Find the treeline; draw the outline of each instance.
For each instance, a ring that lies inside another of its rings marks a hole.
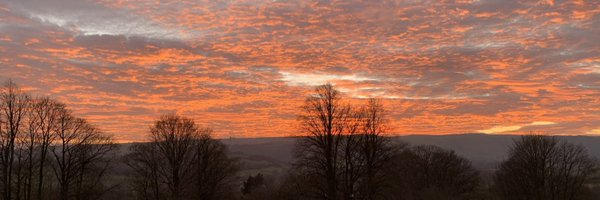
[[[211,136],[212,130],[199,125],[189,118],[173,114],[164,115],[153,123],[148,132],[149,142],[132,144],[125,155],[116,156],[117,150],[110,137],[84,120],[73,115],[65,105],[45,97],[31,97],[9,81],[0,90],[0,174],[1,198],[5,200],[54,199],[68,199],[221,200],[234,199],[257,200],[394,200],[398,199],[413,200],[453,199],[560,200],[598,199],[592,190],[598,165],[582,147],[551,137],[536,135],[523,136],[513,144],[506,158],[488,180],[465,159],[451,151],[432,146],[412,146],[386,137],[390,130],[388,117],[382,103],[372,98],[363,105],[352,105],[331,85],[318,86],[302,107],[299,118],[302,134],[295,148],[293,164],[283,177],[274,177],[260,173],[246,178],[240,176],[241,162],[229,156],[226,146]],[[117,175],[112,166],[126,166],[126,173]]]
[[[7,81],[0,91],[0,190],[1,198],[6,200],[57,199],[98,199],[111,188],[100,181],[106,176],[106,172],[113,156],[110,154],[114,148],[112,141],[97,128],[89,123],[84,119],[76,117],[65,105],[54,100],[44,97],[33,97],[19,89],[13,82]]]
[[[553,137],[537,135],[528,135],[516,140],[508,153],[507,159],[501,163],[490,180],[485,180],[480,172],[473,167],[470,161],[457,155],[452,151],[433,146],[411,146],[393,141],[385,136],[389,129],[385,109],[379,101],[374,99],[369,100],[366,105],[350,105],[332,85],[327,84],[316,88],[314,94],[307,98],[299,118],[305,136],[301,138],[296,148],[294,164],[285,179],[275,185],[261,174],[249,177],[243,184],[243,199],[309,200],[314,199],[337,200],[452,200],[485,199],[524,200],[565,200],[598,199],[598,195],[593,193],[593,180],[598,168],[596,160],[590,157],[582,146],[571,144]]]

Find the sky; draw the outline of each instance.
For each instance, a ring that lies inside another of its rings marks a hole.
[[[66,103],[76,114],[89,120],[120,141],[143,141],[152,122],[162,114],[176,113],[191,117],[204,126],[213,127],[215,137],[274,137],[295,135],[301,132],[297,117],[305,97],[319,84],[332,83],[350,102],[359,104],[371,97],[382,99],[388,113],[392,134],[457,134],[462,133],[523,134],[533,132],[558,135],[600,135],[600,1],[594,0],[430,0],[379,1],[229,0],[151,0],[42,0],[0,0],[0,80],[11,79],[33,94],[52,97]]]

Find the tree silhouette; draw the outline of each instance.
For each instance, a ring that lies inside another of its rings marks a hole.
[[[392,157],[394,148],[390,146],[388,138],[383,137],[383,133],[387,130],[383,107],[379,101],[371,99],[366,106],[357,108],[343,102],[342,95],[329,84],[316,87],[315,93],[307,98],[303,107],[303,114],[299,117],[303,131],[307,134],[299,140],[295,154],[295,170],[301,174],[292,180],[308,179],[301,188],[307,189],[303,193],[308,198],[337,200],[338,199],[375,199],[383,186],[379,180],[383,175],[383,169],[388,160]]]
[[[383,194],[384,190],[387,186],[386,179],[387,174],[384,170],[390,166],[393,157],[403,145],[392,145],[390,139],[383,135],[389,130],[388,121],[385,115],[385,110],[382,103],[376,99],[369,99],[368,104],[361,108],[360,113],[362,120],[362,131],[360,135],[361,139],[359,146],[359,151],[360,158],[365,163],[362,168],[361,177],[359,181],[359,187],[355,198],[368,200],[379,199]]]
[[[31,143],[37,146],[38,156],[39,161],[37,171],[37,188],[36,192],[37,194],[36,198],[39,200],[43,200],[44,182],[45,178],[44,174],[47,164],[48,156],[50,149],[50,147],[57,136],[55,133],[58,129],[57,128],[58,124],[57,123],[62,113],[66,112],[65,109],[65,105],[57,102],[48,98],[41,98],[35,100],[32,106],[29,118],[29,133],[31,136]],[[34,181],[30,180],[31,184]],[[30,189],[34,186],[32,185]]]
[[[1,198],[7,200],[17,199],[22,200],[39,199],[95,199],[101,197],[106,191],[104,179],[112,157],[111,153],[114,148],[110,138],[85,120],[74,116],[64,105],[48,98],[34,98],[20,89],[9,79],[0,90],[0,174]]]
[[[515,141],[509,152],[509,157],[501,165],[495,176],[496,188],[501,198],[509,200],[527,199],[534,200],[563,200],[582,199],[586,191],[584,184],[588,182],[596,171],[596,161],[589,157],[585,149],[581,146],[571,144],[553,137],[537,135],[526,135]]]
[[[205,200],[229,198],[232,194],[232,179],[238,169],[236,161],[227,157],[225,146],[219,142],[210,138],[211,129],[199,127],[192,119],[176,115],[164,115],[150,128],[150,142],[133,145],[131,149],[132,153],[126,157],[127,163],[134,171],[133,186],[140,199],[200,199]]]
[[[303,128],[308,134],[306,137],[299,141],[296,154],[298,160],[297,165],[302,171],[308,173],[309,175],[318,174],[319,181],[314,181],[309,195],[313,195],[325,199],[337,200],[341,192],[340,188],[341,179],[348,176],[341,175],[340,171],[345,168],[340,166],[343,162],[341,159],[343,150],[342,143],[345,137],[352,137],[351,131],[357,130],[352,123],[352,113],[349,106],[345,105],[341,102],[341,97],[338,91],[334,89],[332,85],[328,84],[315,88],[315,95],[308,97],[303,108],[304,114],[300,117]]]
[[[20,185],[15,186],[15,182],[19,181],[21,175],[19,172],[20,166],[14,161],[20,161],[21,152],[19,148],[19,138],[25,123],[25,119],[30,100],[29,95],[20,90],[15,83],[10,80],[5,83],[0,92],[0,171],[2,180],[0,180],[2,187],[2,197],[7,200],[13,199],[13,195],[21,195]]]
[[[109,137],[105,136],[95,127],[91,125],[84,119],[74,117],[67,111],[63,111],[58,118],[57,133],[56,139],[57,144],[51,147],[51,152],[55,160],[51,165],[59,187],[59,198],[63,200],[74,199],[93,199],[97,198],[106,192],[101,183],[101,178],[105,176],[112,157],[111,153],[115,147]]]
[[[478,173],[471,165],[469,161],[456,155],[453,151],[445,150],[435,146],[417,146],[404,150],[395,157],[392,167],[387,170],[393,186],[388,193],[396,199],[423,199],[471,199],[477,188],[480,181]]]

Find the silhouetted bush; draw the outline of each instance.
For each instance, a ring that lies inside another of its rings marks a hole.
[[[260,188],[264,186],[264,180],[263,175],[259,173],[255,176],[249,176],[242,184],[242,190],[241,188],[242,195],[248,195]]]

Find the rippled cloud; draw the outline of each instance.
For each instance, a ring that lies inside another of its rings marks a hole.
[[[160,114],[175,112],[188,115],[213,128],[218,137],[290,136],[297,133],[296,114],[305,97],[315,85],[331,82],[354,103],[362,103],[366,97],[384,98],[395,128],[392,134],[515,133],[542,131],[548,134],[598,134],[600,126],[600,2],[594,0],[556,1],[489,0],[399,1],[280,1],[258,0],[210,1],[45,0],[9,0],[0,2],[0,79],[11,78],[36,94],[51,96],[65,102],[79,114],[89,119],[122,141],[142,141],[149,125]]]

